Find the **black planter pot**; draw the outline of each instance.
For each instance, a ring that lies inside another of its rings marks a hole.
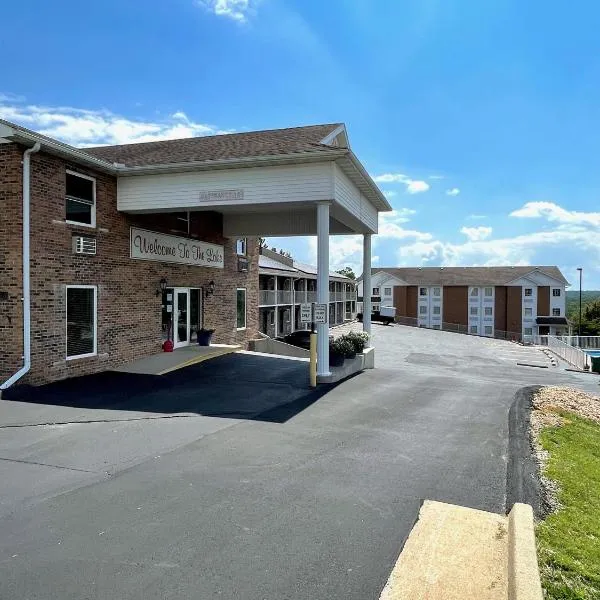
[[[214,332],[214,330],[206,330],[202,329],[197,332],[198,346],[209,346],[211,341],[212,335]]]
[[[339,367],[343,366],[345,357],[343,356],[345,355],[335,353],[330,351],[329,358],[329,366],[332,367]]]

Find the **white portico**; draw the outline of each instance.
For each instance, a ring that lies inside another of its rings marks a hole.
[[[86,151],[114,163],[118,176],[118,210],[126,213],[207,212],[221,214],[223,235],[227,237],[317,235],[317,302],[327,304],[329,299],[329,235],[363,234],[364,238],[364,274],[371,271],[371,235],[377,232],[379,212],[392,210],[390,205],[350,148],[345,127],[342,123],[286,129],[90,149]],[[318,375],[327,376],[329,371],[328,324],[319,324],[318,329]],[[370,322],[367,316],[364,320],[363,329],[370,334]],[[362,312],[371,315],[367,305]]]

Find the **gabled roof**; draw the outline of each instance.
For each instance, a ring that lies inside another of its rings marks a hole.
[[[343,125],[337,124],[329,124],[228,134],[130,144],[84,148],[83,151],[100,159],[130,167],[157,165],[193,163],[255,157],[285,155],[303,153],[327,152],[334,148],[322,142]]]
[[[495,266],[493,267],[437,267],[395,268],[372,268],[372,275],[382,271],[402,280],[408,285],[433,285],[448,286],[471,285],[475,286],[492,285],[507,285],[519,278],[535,273],[544,274],[567,286],[568,283],[557,266]]]
[[[317,274],[317,267],[293,260],[293,267],[282,261],[261,254],[259,257],[259,273],[264,274],[283,274],[292,277],[292,276],[301,277],[316,278]],[[353,280],[339,273],[329,271],[329,278],[342,281],[352,282]],[[284,273],[275,273],[276,271]]]

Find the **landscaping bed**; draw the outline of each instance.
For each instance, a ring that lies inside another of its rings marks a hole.
[[[537,525],[536,532],[541,579],[546,599],[588,600],[600,599],[600,398],[577,390],[550,386],[539,389],[533,394],[530,431],[533,447],[540,467],[542,494],[542,504],[546,517]]]

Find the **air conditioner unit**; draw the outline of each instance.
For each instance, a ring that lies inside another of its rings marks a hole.
[[[73,236],[72,241],[73,253],[78,254],[95,255],[97,250],[97,243],[96,238],[87,236]]]

